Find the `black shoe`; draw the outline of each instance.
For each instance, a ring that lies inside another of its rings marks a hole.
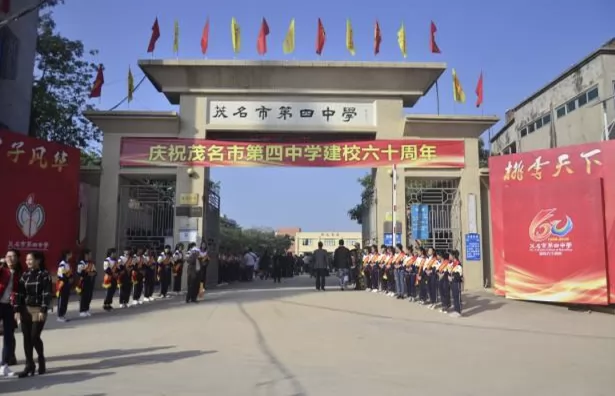
[[[38,374],[40,375],[44,375],[46,372],[46,362],[44,357],[39,357],[38,360],[39,365],[38,366]]]
[[[35,374],[36,367],[33,365],[29,366],[26,366],[22,372],[20,372],[17,374],[18,378],[25,378],[29,376],[34,376]]]

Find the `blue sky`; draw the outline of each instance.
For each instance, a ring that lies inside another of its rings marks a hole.
[[[259,59],[256,49],[256,40],[262,16],[267,19],[270,29],[267,59],[318,60],[315,49],[317,18],[321,17],[328,36],[322,60],[403,61],[397,45],[396,33],[401,23],[406,24],[408,61],[426,62],[431,61],[446,62],[449,68],[440,81],[441,112],[451,114],[494,114],[503,117],[504,112],[615,35],[615,0],[591,0],[584,2],[569,0],[518,0],[514,2],[478,0],[382,0],[375,2],[316,0],[298,2],[277,0],[263,1],[236,0],[231,2],[194,0],[66,0],[66,5],[56,8],[55,15],[59,30],[68,37],[82,40],[87,48],[100,50],[96,61],[104,64],[106,69],[102,100],[95,104],[102,109],[109,109],[126,96],[127,70],[130,65],[137,81],[142,75],[136,60],[149,57],[146,51],[154,18],[159,17],[162,36],[157,45],[156,58],[173,58],[173,23],[176,18],[180,25],[180,59],[201,59],[200,37],[206,18],[210,18],[211,27],[208,59],[233,59],[229,22],[236,17],[242,29],[242,51],[236,59]],[[361,229],[347,217],[347,210],[359,200],[360,188],[355,180],[366,173],[366,169],[215,168],[211,176],[222,183],[222,211],[245,226],[298,226],[307,231],[340,231]],[[145,83],[134,95],[130,110],[167,110],[172,108],[161,94]],[[296,52],[292,57],[282,54],[282,43],[291,17],[296,19]],[[453,104],[450,71],[454,66],[469,100],[465,105]],[[474,90],[481,69],[485,79],[485,102],[482,111],[474,107]],[[345,50],[345,18],[352,20],[357,55],[353,57]],[[410,112],[417,113],[436,113],[435,92],[431,92]],[[435,55],[429,52],[429,24],[433,19],[438,27],[438,42],[443,54]],[[373,56],[373,25],[376,18],[380,22],[383,38],[380,56]]]

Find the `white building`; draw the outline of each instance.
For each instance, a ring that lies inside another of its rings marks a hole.
[[[311,253],[318,248],[318,242],[323,242],[323,248],[331,252],[335,250],[339,244],[339,240],[344,240],[344,245],[350,249],[357,243],[361,243],[362,237],[362,232],[335,232],[329,231],[327,232],[297,232],[295,235],[295,242],[294,247],[296,255]]]
[[[0,29],[0,127],[19,133],[27,134],[29,129],[34,63],[36,50],[38,19],[38,11],[34,11]],[[22,0],[11,2],[12,6],[10,14],[14,14],[35,4],[39,0]],[[8,16],[0,12],[0,21]]]

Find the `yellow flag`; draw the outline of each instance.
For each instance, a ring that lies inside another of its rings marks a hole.
[[[236,54],[240,52],[241,44],[241,34],[240,27],[237,22],[237,20],[233,16],[231,23],[232,40],[233,52]]]
[[[459,80],[455,69],[453,67],[452,71],[453,83],[453,87],[454,101],[460,103],[465,103],[466,99],[466,97],[465,92],[464,92]]]
[[[284,54],[290,54],[294,52],[295,48],[295,20],[296,19],[292,18],[288,30],[283,43],[283,50]]]
[[[355,49],[353,35],[353,30],[352,28],[350,19],[347,19],[346,24],[346,47],[350,54],[354,56],[356,52]]]
[[[128,91],[127,100],[129,103],[133,100],[134,86],[134,80],[133,75],[131,71],[131,69],[129,66],[128,77]]]
[[[179,48],[179,24],[177,20],[174,23],[174,31],[173,50],[174,54],[178,54]]]
[[[402,24],[400,28],[397,33],[398,44],[401,52],[404,58],[408,57],[407,56],[406,40],[406,36],[405,27],[403,23]]]

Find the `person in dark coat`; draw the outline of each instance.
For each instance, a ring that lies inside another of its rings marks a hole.
[[[340,286],[341,290],[345,290],[346,285],[349,280],[349,273],[352,266],[352,259],[350,251],[347,247],[344,246],[344,240],[340,238],[338,248],[334,251],[333,262],[333,267],[337,270],[337,274],[340,282]]]

